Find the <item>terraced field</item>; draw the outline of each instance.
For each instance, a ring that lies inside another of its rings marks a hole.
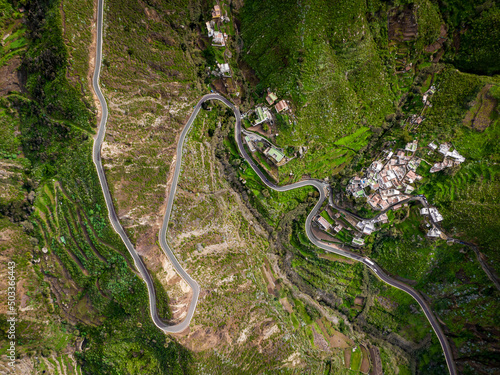
[[[497,213],[500,209],[500,187],[499,183],[500,167],[493,163],[483,162],[468,164],[452,177],[439,176],[432,182],[422,187],[421,191],[439,206],[445,217],[444,226],[459,237],[474,239],[483,249],[488,258],[488,263],[499,272],[498,262],[500,259],[495,249],[500,240],[500,235],[497,229],[500,225]]]

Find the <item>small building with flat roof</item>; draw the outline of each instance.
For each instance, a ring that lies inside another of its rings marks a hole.
[[[327,230],[328,229],[331,227],[330,223],[323,217],[322,216],[318,216],[317,218],[317,222],[323,230]]]
[[[246,135],[245,138],[245,140],[251,152],[254,152],[256,150],[253,144],[253,143],[248,135]]]
[[[274,147],[269,147],[265,152],[266,155],[274,160],[276,163],[280,163],[284,157],[285,155],[280,151]]]
[[[216,19],[216,18],[220,18],[221,17],[221,13],[220,6],[218,5],[214,5],[214,7],[212,11],[212,17]]]
[[[215,31],[213,35],[213,44],[217,46],[225,46],[225,42],[227,39],[227,35],[228,34],[217,31]]]
[[[228,63],[222,63],[224,64],[217,63],[217,65],[221,74],[226,77],[231,77],[231,71]]]
[[[208,32],[208,37],[212,37],[214,33],[214,29],[212,27],[212,21],[208,21],[207,20],[206,25]]]
[[[407,144],[406,143],[405,149],[406,151],[415,152],[417,149],[418,145],[418,141],[416,140],[414,140],[414,141]]]
[[[267,96],[266,95],[266,99],[269,105],[271,105],[278,99],[276,95],[272,92],[269,92]]]
[[[435,207],[431,207],[430,209],[429,207],[429,214],[434,222],[439,222],[443,220],[443,217]]]
[[[441,233],[442,232],[438,229],[434,227],[428,231],[427,236],[432,238],[436,238],[440,237]]]
[[[257,125],[261,123],[271,119],[272,118],[270,113],[267,108],[257,107],[256,110],[257,118],[257,122],[256,120],[255,125]]]
[[[382,223],[383,224],[384,224],[388,222],[388,215],[385,213],[384,213],[378,217],[378,222]]]
[[[353,245],[362,246],[364,245],[364,240],[361,238],[354,238],[352,241],[352,243]]]
[[[446,156],[451,146],[451,145],[447,143],[440,144],[438,152],[445,156]]]
[[[337,231],[337,233],[341,231],[343,227],[342,224],[339,224],[337,225],[333,228],[336,233]]]

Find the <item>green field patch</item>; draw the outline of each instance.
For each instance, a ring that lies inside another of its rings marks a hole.
[[[363,358],[362,353],[360,348],[356,346],[351,350],[351,354],[350,369],[354,371],[359,371],[361,364]]]
[[[327,211],[323,210],[322,212],[321,210],[321,216],[327,220],[332,226],[335,222],[330,216]]]
[[[335,142],[334,144],[338,146],[347,146],[356,150],[356,151],[361,148],[363,143],[370,134],[368,127],[362,127],[357,129],[354,133],[348,136],[342,138]]]

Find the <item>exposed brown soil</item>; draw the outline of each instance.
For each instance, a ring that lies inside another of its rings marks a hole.
[[[21,64],[21,59],[18,55],[8,61],[6,65],[0,66],[0,97],[7,96],[10,92],[15,91],[22,92],[21,73],[17,70]]]
[[[433,59],[433,63],[438,63],[444,54],[444,49],[441,49],[436,55]]]
[[[328,233],[317,228],[313,227],[312,230],[314,235],[317,239],[334,242],[341,242],[338,240],[332,235]]]
[[[224,95],[227,95],[228,93],[228,88],[223,79],[216,79],[215,81],[214,79],[212,84],[216,91]]]
[[[351,348],[349,347],[344,349],[344,360],[345,366],[348,370],[350,368],[351,356]]]
[[[271,130],[267,131],[269,132],[264,131],[262,126],[260,123],[259,125],[250,127],[247,129],[250,131],[258,133],[264,136],[269,137],[272,135]]]
[[[319,350],[325,351],[329,351],[330,348],[329,347],[328,343],[322,335],[316,331],[315,327],[312,327],[313,336],[314,344]]]
[[[443,45],[446,40],[447,36],[446,24],[442,24],[440,28],[440,36],[437,41],[426,47],[425,48],[425,52],[432,53],[442,48]]]
[[[360,347],[363,355],[362,364],[361,362],[360,370],[361,372],[367,374],[370,368],[370,363],[368,350],[362,344]]]
[[[364,302],[364,297],[358,296],[356,298],[355,296],[354,304],[362,306]]]
[[[270,294],[274,294],[274,293],[276,286],[275,280],[270,269],[269,262],[268,264],[267,259],[262,266],[262,270],[266,280],[268,293]]]
[[[289,302],[287,298],[283,298],[279,300],[281,304],[285,309],[287,311],[290,313],[294,312],[293,311],[293,309]]]
[[[371,346],[369,349],[371,360],[372,358],[372,364],[373,364],[372,368],[370,372],[370,375],[383,375],[382,363],[381,361],[380,352],[378,348],[378,347]]]
[[[323,332],[324,336],[328,338],[328,343],[330,348],[347,348],[351,347],[354,343],[346,336],[339,332],[334,330],[332,335],[329,334],[323,323],[322,319],[318,319],[316,322],[321,330]]]
[[[483,131],[492,123],[491,116],[498,104],[497,100],[492,97],[489,93],[489,91],[492,85],[488,84],[489,85],[485,85],[477,95],[476,99],[472,103],[472,108],[466,115],[463,121],[463,125],[471,127],[479,131]]]
[[[498,104],[497,100],[492,97],[487,93],[483,98],[481,107],[475,117],[472,121],[472,124],[475,129],[479,131],[483,131],[492,123],[491,116],[494,110]]]

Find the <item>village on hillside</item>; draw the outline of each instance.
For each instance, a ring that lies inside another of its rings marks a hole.
[[[413,140],[400,149],[382,151],[383,157],[375,161],[370,165],[362,176],[355,176],[349,182],[346,191],[356,199],[365,198],[372,210],[384,212],[373,219],[360,220],[355,217],[336,210],[332,207],[328,207],[314,219],[318,227],[315,234],[324,240],[332,240],[332,235],[342,242],[350,242],[355,246],[364,246],[364,236],[368,236],[380,228],[380,226],[389,222],[389,212],[394,211],[406,206],[410,198],[415,197],[416,183],[422,179],[421,175],[417,174],[417,169],[422,162],[429,163],[416,155],[418,147],[418,140]],[[465,158],[449,143],[439,144],[431,141],[427,146],[427,155],[435,154],[442,156],[443,160],[432,165],[430,170],[431,174],[449,167],[457,166],[464,162]],[[441,231],[435,224],[442,221],[443,217],[435,207],[421,208],[419,213],[431,219],[427,222],[428,231],[426,235],[430,238],[446,238]],[[425,200],[424,196],[418,196]]]
[[[383,211],[373,219],[361,220],[328,207],[315,218],[316,235],[329,239],[331,234],[345,243],[350,243],[355,246],[363,246],[364,236],[368,236],[390,221],[390,213],[408,205],[408,200],[415,196],[416,184],[424,178],[416,172],[422,162],[431,164],[422,158],[422,154],[416,155],[419,144],[416,139],[397,150],[390,149],[382,150],[381,157],[374,161],[366,170],[363,175],[353,177],[346,188],[347,193],[357,199],[364,198],[373,211]],[[274,143],[278,135],[277,130],[280,121],[290,121],[294,116],[289,101],[278,97],[269,87],[257,105],[242,115],[244,127],[242,134],[245,143],[253,157],[269,174],[274,175],[279,167],[284,165],[296,157],[302,157],[307,149],[302,147],[290,158],[285,151]],[[212,47],[225,48],[218,61],[216,70],[211,70],[211,74],[222,79],[226,88],[232,76],[231,68],[227,61],[227,48],[228,34],[223,30],[228,30],[226,25],[230,20],[223,6],[216,4],[212,10],[212,19],[206,22],[207,31]],[[432,164],[429,173],[435,173],[462,164],[466,159],[449,143],[438,143],[433,141],[426,145],[428,155],[432,155],[434,162],[437,156],[442,159]],[[444,236],[434,223],[440,222],[443,218],[435,207],[421,208],[420,213],[430,218],[427,236],[433,238]],[[437,88],[432,84],[423,95],[422,101],[424,106],[420,113],[410,116],[407,120],[411,128],[418,127],[425,119],[423,115],[425,108],[433,106],[430,100]]]

